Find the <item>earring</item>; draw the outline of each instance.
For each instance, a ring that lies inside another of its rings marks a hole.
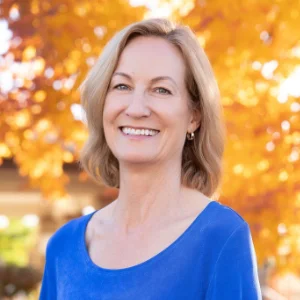
[[[193,131],[192,133],[187,133],[187,139],[189,140],[193,140],[195,136]]]

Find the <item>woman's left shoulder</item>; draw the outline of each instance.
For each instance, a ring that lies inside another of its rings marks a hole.
[[[214,208],[213,214],[207,226],[207,228],[215,232],[221,233],[224,236],[229,236],[233,233],[238,230],[246,231],[250,231],[249,225],[239,212],[233,208],[227,205],[215,200],[213,200],[211,204]]]
[[[246,222],[246,221],[238,211],[232,207],[222,203],[218,201],[214,201],[218,203],[219,208],[218,215],[226,220],[226,221],[231,220],[234,222],[238,223],[242,223]]]
[[[226,233],[229,234],[241,226],[247,227],[248,225],[246,221],[238,211],[228,205],[216,200],[210,198],[198,191],[194,190],[188,190],[188,194],[192,204],[195,214],[199,215],[199,211],[203,213],[203,217],[205,217],[206,222],[205,226],[207,230],[222,232],[226,237]]]

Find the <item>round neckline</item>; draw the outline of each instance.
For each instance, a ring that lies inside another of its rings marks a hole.
[[[176,238],[171,244],[153,256],[146,260],[142,262],[128,267],[115,269],[101,267],[93,262],[90,256],[86,245],[85,238],[87,226],[92,217],[98,210],[95,211],[90,214],[85,216],[86,218],[81,230],[80,235],[80,245],[82,249],[84,260],[87,266],[94,270],[99,272],[114,273],[120,273],[124,272],[133,271],[140,268],[150,264],[162,258],[166,254],[172,251],[177,245],[194,227],[204,216],[214,204],[218,204],[220,203],[212,199],[206,206],[196,217],[189,226],[185,229],[183,233]]]

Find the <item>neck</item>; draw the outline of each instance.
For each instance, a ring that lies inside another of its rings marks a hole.
[[[120,187],[118,199],[115,202],[112,214],[112,217],[116,226],[125,233],[133,232],[145,227],[153,225],[168,218],[177,216],[181,213],[182,207],[182,198],[181,171],[181,166],[179,162],[177,165],[172,162],[169,166],[165,165],[158,166],[153,165],[148,167],[141,168],[137,171],[120,164]]]

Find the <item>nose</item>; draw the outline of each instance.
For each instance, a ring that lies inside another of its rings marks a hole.
[[[141,91],[133,91],[135,92],[131,94],[130,98],[129,103],[125,111],[126,115],[131,116],[129,117],[136,118],[149,117],[151,113],[151,112],[148,106],[147,100],[144,93]]]

